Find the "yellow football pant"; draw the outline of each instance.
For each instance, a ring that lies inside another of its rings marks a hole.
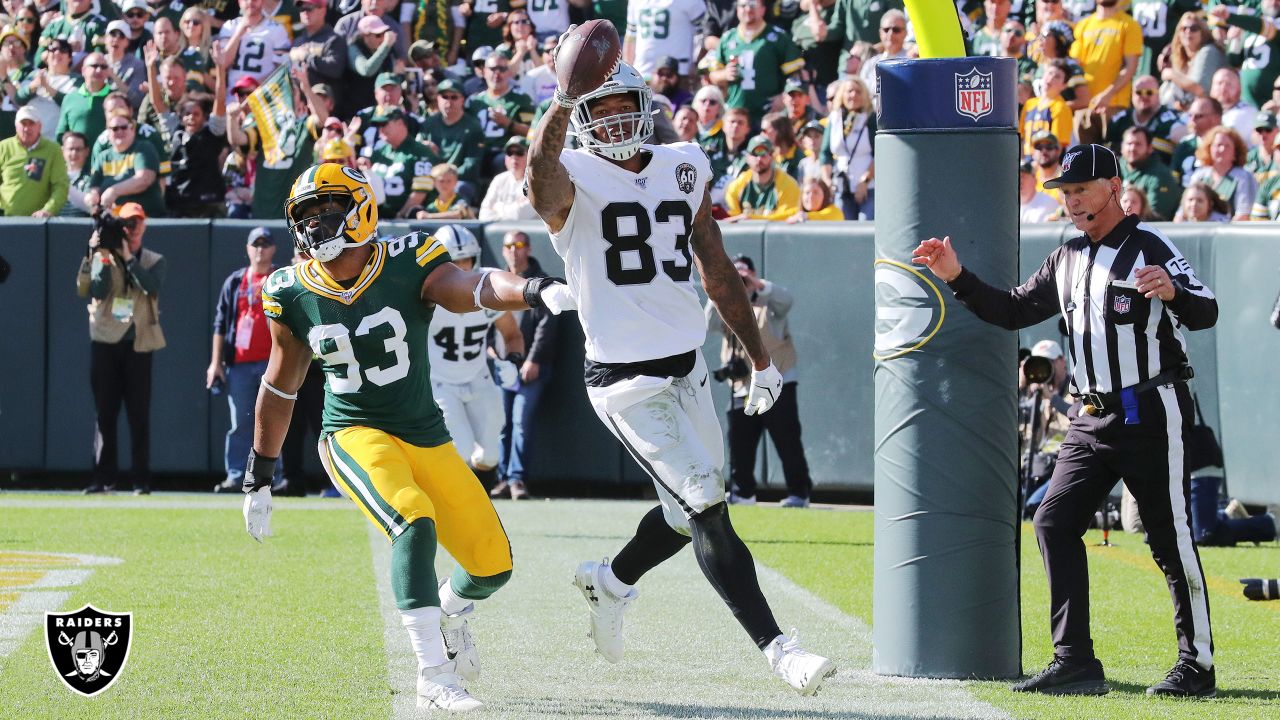
[[[452,443],[428,448],[412,445],[383,431],[365,427],[350,427],[325,436],[320,442],[320,456],[329,475],[356,504],[369,520],[394,542],[416,519],[429,518],[435,523],[438,541],[468,574],[480,577],[494,576],[512,570],[512,557],[509,541],[490,499],[482,485],[462,459]]]

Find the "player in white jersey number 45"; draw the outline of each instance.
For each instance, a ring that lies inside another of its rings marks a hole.
[[[640,521],[635,535],[610,562],[585,562],[573,580],[588,602],[597,652],[613,663],[623,657],[622,615],[639,594],[634,586],[643,574],[691,543],[704,574],[763,653],[772,671],[803,695],[813,694],[836,669],[830,659],[804,651],[794,637],[784,637],[760,589],[750,552],[731,526],[724,492],[722,435],[699,348],[705,340],[705,322],[691,273],[696,266],[707,293],[752,360],[753,369],[746,413],[767,412],[779,396],[782,380],[763,345],[740,277],[724,251],[720,231],[711,214],[709,161],[696,144],[652,145],[651,90],[631,66],[622,63],[602,86],[579,97],[567,97],[562,87],[534,132],[528,168],[528,197],[550,232],[553,246],[564,260],[569,291],[575,296],[586,341],[588,395],[598,416],[653,479],[661,502]],[[566,151],[563,146],[571,123],[581,149]]]

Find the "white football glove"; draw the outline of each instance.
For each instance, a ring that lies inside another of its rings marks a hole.
[[[270,487],[265,486],[246,494],[243,509],[247,532],[258,542],[262,542],[263,538],[272,536],[270,525],[272,509],[272,497]]]
[[[749,390],[744,410],[746,415],[753,415],[765,413],[778,401],[783,383],[782,375],[772,362],[762,371],[752,370]]]
[[[544,304],[555,316],[564,312],[578,310],[576,298],[566,284],[555,283],[547,286],[540,294]]]

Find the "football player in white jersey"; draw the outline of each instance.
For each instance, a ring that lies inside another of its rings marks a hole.
[[[488,359],[490,327],[501,335],[504,354],[502,361],[513,371],[524,361],[524,340],[517,323],[509,312],[483,308],[460,314],[438,307],[432,317],[428,333],[434,399],[442,410],[448,430],[459,453],[479,475],[492,471],[499,462],[501,432],[504,420],[503,398],[500,389],[489,372]],[[466,270],[478,268],[481,246],[471,231],[459,225],[447,225],[436,231],[433,236],[444,244],[453,262]]]
[[[705,290],[750,357],[753,368],[745,412],[766,412],[779,396],[782,380],[763,345],[740,277],[724,251],[720,230],[712,217],[708,186],[712,178],[709,161],[697,144],[652,145],[651,90],[631,66],[621,63],[602,86],[577,98],[566,96],[561,87],[534,132],[527,175],[529,200],[547,226],[555,250],[564,259],[568,286],[575,298],[586,341],[586,390],[596,414],[654,480],[661,503],[642,518],[634,536],[610,563],[584,562],[578,569],[574,581],[588,601],[596,650],[609,662],[621,660],[623,611],[639,594],[634,586],[643,574],[691,543],[702,571],[764,655],[772,670],[801,694],[812,694],[836,670],[831,660],[802,650],[796,638],[783,635],[760,589],[751,554],[731,525],[726,501],[722,433],[709,389],[707,368],[699,350],[705,339],[705,324],[691,275],[696,265]],[[563,149],[571,121],[580,149]]]

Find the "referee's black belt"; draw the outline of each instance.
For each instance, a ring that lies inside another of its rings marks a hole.
[[[1150,379],[1116,392],[1075,394],[1074,398],[1099,410],[1108,410],[1120,407],[1122,403],[1122,393],[1129,391],[1136,395],[1160,386],[1187,381],[1194,377],[1194,368],[1189,365],[1183,365],[1171,370],[1165,371]]]

